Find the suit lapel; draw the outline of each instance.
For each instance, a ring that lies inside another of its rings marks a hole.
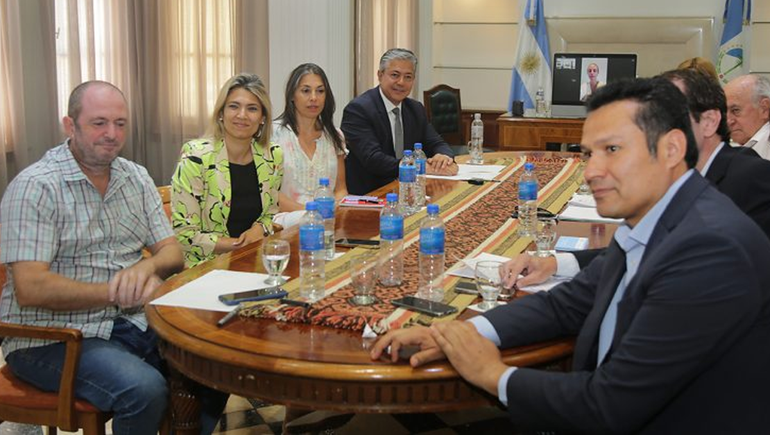
[[[573,363],[573,370],[592,370],[596,365],[598,338],[600,326],[610,302],[626,269],[625,264],[625,254],[613,238],[605,256],[606,260],[602,270],[593,308],[586,319],[576,342]]]
[[[711,165],[706,173],[705,178],[712,182],[713,184],[718,186],[726,174],[731,161],[734,156],[734,154],[728,149],[729,145],[724,145],[714,158]]]
[[[376,120],[378,124],[377,128],[384,132],[387,139],[384,143],[381,144],[382,151],[394,157],[395,157],[395,152],[393,148],[393,133],[390,122],[390,115],[387,111],[384,103],[380,94],[380,89],[379,86],[371,90],[370,98],[377,113]],[[402,113],[402,118],[404,117]]]
[[[415,110],[414,103],[410,98],[405,98],[402,103],[402,109],[404,113],[403,119],[404,133],[404,149],[413,149],[414,143],[419,141],[420,134],[419,136],[417,125],[417,117],[414,113]]]

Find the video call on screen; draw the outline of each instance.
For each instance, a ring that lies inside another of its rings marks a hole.
[[[597,54],[583,55],[562,54],[554,56],[552,99],[553,104],[583,104],[580,99],[581,79],[584,79],[585,70],[591,58],[606,66],[606,72],[602,72],[601,76],[606,77],[606,81],[610,82],[622,78],[636,78],[636,55],[607,55]]]

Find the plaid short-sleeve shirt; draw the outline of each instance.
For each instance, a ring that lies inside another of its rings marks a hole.
[[[20,261],[36,261],[50,263],[50,271],[77,281],[93,283],[106,283],[119,271],[129,267],[141,260],[143,247],[152,245],[174,235],[153,181],[143,167],[119,157],[112,162],[110,180],[105,197],[101,195],[81,170],[65,142],[49,151],[37,162],[20,173],[8,187],[0,204],[0,262],[8,264]],[[76,311],[55,311],[32,307],[19,307],[14,290],[13,275],[10,269],[0,302],[0,319],[6,322],[28,325],[75,328],[81,330],[85,337],[110,338],[114,319],[123,317],[145,331],[148,326],[142,309],[125,310],[112,306]],[[2,343],[5,356],[14,350],[45,345],[52,342],[32,339],[8,338]]]

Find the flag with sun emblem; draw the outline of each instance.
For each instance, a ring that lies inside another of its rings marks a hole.
[[[723,18],[724,27],[717,60],[716,67],[720,81],[725,84],[731,79],[749,72],[746,54],[748,50],[749,36],[749,28],[751,9],[751,0],[726,0]]]
[[[545,93],[545,100],[550,103],[551,91],[551,68],[549,42],[544,15],[543,0],[527,0],[526,5],[520,19],[518,42],[512,75],[511,88],[508,104],[508,110],[511,111],[513,101],[523,101],[525,110],[535,108],[535,99],[538,89],[542,88]]]

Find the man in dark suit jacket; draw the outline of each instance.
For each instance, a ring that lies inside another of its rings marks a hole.
[[[417,58],[410,50],[395,48],[387,51],[381,58],[378,74],[379,86],[367,91],[350,102],[344,109],[341,127],[344,134],[349,154],[346,159],[346,181],[349,192],[353,194],[365,194],[386,184],[397,178],[399,161],[405,149],[413,149],[414,143],[423,143],[423,149],[428,157],[427,173],[454,175],[458,169],[453,160],[451,148],[437,133],[427,119],[426,111],[421,103],[408,97],[411,92],[414,81]]]
[[[431,327],[392,331],[374,346],[372,357],[379,357],[389,344],[393,360],[403,345],[421,346],[409,362],[415,366],[446,356],[464,378],[506,402],[512,421],[537,429],[590,433],[760,433],[770,425],[770,345],[770,267],[770,243],[755,223],[693,169],[698,159],[685,97],[665,78],[612,82],[599,90],[589,102],[581,146],[589,157],[585,176],[596,198],[599,215],[625,219],[609,248],[572,280],[551,290],[524,297],[465,322],[442,322]],[[571,373],[558,373],[503,365],[495,344],[505,349],[567,335],[577,335]]]
[[[711,181],[718,190],[727,196],[745,213],[756,222],[770,239],[770,161],[762,159],[753,149],[729,147],[730,134],[727,122],[727,106],[725,92],[716,80],[694,69],[668,71],[661,76],[676,84],[687,98],[692,123],[699,151],[699,158],[696,167],[707,180]],[[558,254],[554,257],[544,258],[523,254],[506,263],[506,270],[511,274],[505,284],[510,287],[514,285],[525,286],[541,282],[556,273],[562,276],[573,276],[604,250],[596,249],[564,254]],[[527,275],[517,279],[522,270]],[[578,264],[572,260],[573,255]]]

